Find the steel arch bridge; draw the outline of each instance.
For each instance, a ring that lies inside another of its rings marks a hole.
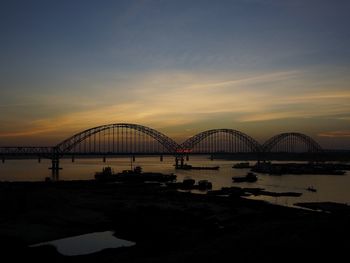
[[[301,133],[291,132],[289,133],[283,133],[276,135],[272,137],[263,144],[262,149],[265,153],[270,152],[281,152],[285,153],[302,152],[317,153],[323,151],[321,146],[314,140],[310,137]]]
[[[87,154],[140,154],[153,153],[157,154],[168,153],[175,153],[179,146],[175,141],[157,130],[141,125],[125,123],[104,125],[85,130],[72,136],[55,146],[56,153],[62,155],[70,153]]]
[[[236,130],[230,129],[213,129],[198,133],[181,144],[179,144],[172,139],[157,130],[141,125],[125,123],[115,123],[91,128],[78,133],[72,136],[53,147],[0,147],[0,156],[4,163],[5,158],[16,157],[33,158],[46,158],[56,160],[65,156],[82,156],[87,155],[91,156],[98,155],[106,156],[113,155],[160,155],[164,154],[177,156],[186,154],[245,153],[266,153],[281,152],[285,153],[300,152],[309,152],[314,153],[323,151],[320,145],[309,136],[299,133],[282,133],[271,138],[262,145],[261,145],[254,139],[246,134]],[[304,147],[302,150],[300,145]]]
[[[212,129],[200,133],[188,139],[183,143],[181,145],[181,150],[185,153],[193,153],[197,154],[204,153],[257,153],[261,151],[261,147],[259,143],[254,139],[246,134],[236,130],[230,129]]]

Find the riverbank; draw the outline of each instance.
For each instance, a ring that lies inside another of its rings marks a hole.
[[[1,207],[0,230],[1,254],[4,258],[10,254],[12,261],[17,257],[24,257],[28,260],[32,259],[36,262],[189,262],[197,261],[206,262],[234,261],[239,262],[265,261],[276,262],[284,261],[291,262],[308,259],[313,261],[326,258],[333,259],[346,255],[349,239],[350,229],[349,225],[350,213],[322,213],[278,206],[259,201],[245,199],[236,195],[222,196],[185,193],[163,187],[157,183],[147,184],[109,184],[92,181],[65,181],[52,183],[37,182],[27,183],[0,183],[0,203]],[[62,257],[51,247],[28,248],[29,245],[71,236],[106,230],[114,230],[117,237],[136,242],[136,247],[109,249],[90,255],[71,257]]]

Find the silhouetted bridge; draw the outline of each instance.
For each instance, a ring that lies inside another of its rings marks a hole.
[[[205,131],[191,137],[184,142],[179,144],[169,137],[154,129],[142,125],[123,123],[104,125],[85,130],[70,137],[53,147],[0,147],[0,155],[3,162],[8,158],[47,158],[52,160],[52,167],[53,171],[59,169],[59,160],[64,157],[71,156],[73,161],[75,157],[100,156],[104,158],[111,156],[124,155],[132,156],[141,155],[159,155],[161,159],[163,155],[172,155],[176,158],[181,158],[193,154],[254,154],[260,158],[269,153],[317,153],[322,152],[321,146],[309,136],[299,133],[284,133],[274,136],[268,140],[262,145],[254,139],[248,135],[239,131],[231,129],[215,129]]]

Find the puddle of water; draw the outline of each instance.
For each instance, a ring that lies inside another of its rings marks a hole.
[[[99,232],[81,235],[52,241],[32,245],[29,247],[36,247],[44,245],[52,245],[56,248],[59,253],[66,256],[70,256],[83,255],[92,253],[100,251],[104,249],[110,248],[127,247],[135,245],[137,243],[133,242],[116,238],[113,231],[107,231],[103,232]]]

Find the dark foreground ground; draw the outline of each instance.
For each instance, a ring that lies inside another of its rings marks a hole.
[[[330,214],[276,206],[262,202],[243,199],[239,197],[223,197],[212,195],[196,195],[178,192],[151,184],[128,185],[112,184],[100,184],[92,182],[30,183],[0,183],[0,262],[15,262],[19,258],[36,262],[214,262],[293,262],[327,260],[348,262],[350,242],[350,212],[345,208]],[[135,247],[110,249],[86,256],[66,257],[59,255],[53,247],[47,246],[28,249],[27,245],[71,236],[105,230],[114,230],[117,237],[137,242]]]

